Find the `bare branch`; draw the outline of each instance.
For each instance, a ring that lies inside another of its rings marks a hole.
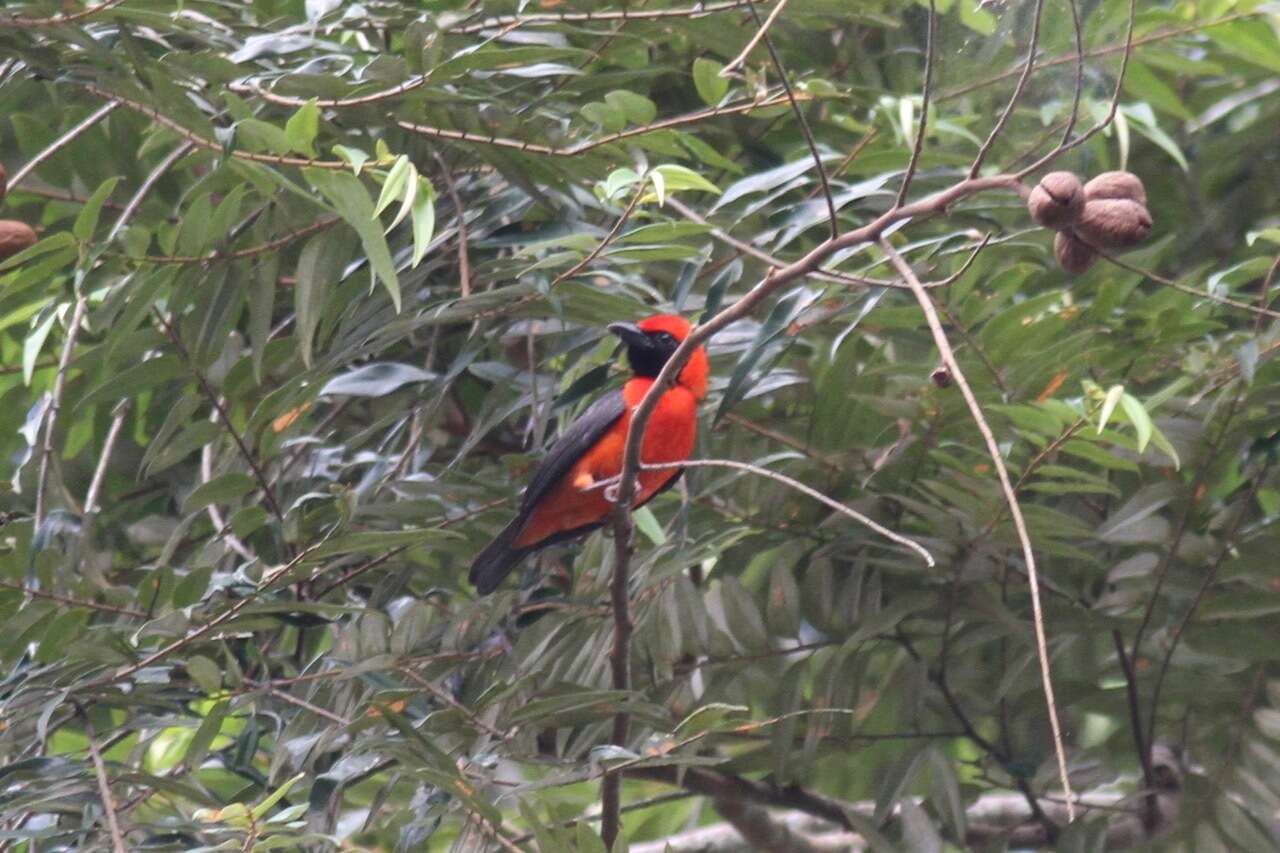
[[[1108,127],[1112,122],[1118,109],[1124,81],[1132,52],[1136,12],[1136,0],[1130,0],[1128,11],[1128,21],[1120,67],[1107,115],[1082,135],[1073,140],[1065,141],[1040,159],[1017,173],[1019,178],[1038,170],[1052,161],[1062,154],[1085,143],[1094,136]]]
[[[8,189],[12,190],[36,169],[42,162],[73,141],[104,118],[122,104],[118,101],[112,100],[98,109],[52,142],[28,161],[8,179]]]
[[[1195,288],[1133,265],[1102,249],[1092,246],[1097,254],[1109,263],[1162,285],[1195,297],[1248,312],[1259,318],[1264,317],[1280,320],[1280,312],[1218,295],[1205,290]]]
[[[462,205],[450,168],[438,151],[433,149],[432,153],[441,169],[447,192],[454,207],[458,232],[458,259],[460,294],[464,299],[471,294],[470,267],[468,241],[469,237],[466,222],[466,211]]]
[[[742,114],[787,103],[787,97],[774,94],[697,111],[657,121],[565,147],[555,147],[516,139],[423,125],[392,118],[398,126],[405,130],[428,137],[490,145],[530,153],[561,157],[572,157],[612,143],[662,130],[698,123],[720,116]],[[806,100],[806,96],[797,96],[797,100]]]
[[[981,434],[998,475],[1022,549],[1030,589],[1037,654],[1058,766],[1059,778],[1067,799],[1068,821],[1074,820],[1073,796],[1067,768],[1066,755],[1053,690],[1035,557],[1023,515],[1000,450],[993,433],[952,351],[932,301],[905,260],[883,236],[879,238],[880,245],[897,270],[912,287],[944,363],[950,371]]]
[[[609,654],[612,686],[615,691],[630,691],[630,642],[633,626],[630,614],[629,585],[629,573],[633,547],[632,539],[634,530],[630,512],[631,495],[629,491],[615,506],[612,518],[615,546],[614,566],[610,586],[610,598],[614,633],[612,647]],[[607,850],[613,850],[621,827],[621,792],[622,772],[620,768],[611,768],[606,770],[601,783],[601,836]],[[613,719],[610,743],[624,749],[629,736],[630,716],[626,710],[618,710]]]
[[[105,238],[104,243],[110,243],[124,226],[132,217],[141,203],[164,174],[194,148],[193,144],[189,142],[183,142],[157,164],[144,180],[132,197],[122,210],[119,216]]]
[[[121,402],[117,407],[103,444],[102,450],[88,491],[84,503],[84,511],[86,519],[85,529],[88,527],[87,520],[97,509],[97,502],[114,447],[131,407],[130,401],[126,400]]]
[[[629,220],[640,200],[646,193],[646,180],[642,180],[633,195],[630,201],[605,237],[580,261],[568,270],[557,276],[549,286],[553,287],[585,270],[618,236],[625,224]]]
[[[1228,14],[1212,20],[1156,32],[1133,40],[1130,46],[1137,47],[1157,43],[1181,36],[1200,32],[1224,24],[1265,14],[1263,10],[1259,9]],[[1123,52],[1129,47],[1125,44],[1113,44],[1082,51],[1077,50],[1036,64],[1035,71],[1079,61],[1083,58],[1095,58]],[[969,83],[962,84],[940,93],[936,98],[940,101],[950,100],[995,84],[1020,74],[1023,68],[1019,66],[993,76]]]
[[[30,597],[48,600],[75,607],[141,619],[149,618],[146,612],[61,595],[41,590],[5,580],[0,579],[0,588],[22,592]]]
[[[722,11],[729,11],[749,5],[748,0],[729,0],[721,3],[700,3],[692,7],[644,10],[622,9],[575,13],[543,13],[497,16],[448,30],[449,34],[470,34],[500,27],[523,26],[535,24],[584,23],[599,21],[643,21],[670,18],[694,19]]]
[[[93,765],[100,798],[111,841],[113,853],[127,853],[124,837],[120,827],[110,788],[110,784],[105,764],[96,742],[96,733],[87,712],[77,701],[76,708],[84,722],[87,747]]]
[[[220,395],[209,383],[203,372],[199,368],[169,320],[157,309],[153,309],[153,315],[172,344],[206,398],[216,411],[218,416],[255,478],[271,513],[279,524],[283,533],[285,526],[284,514],[276,498],[266,473],[229,417]]]
[[[895,207],[899,207],[904,203],[917,168],[927,132],[927,121],[932,91],[933,71],[935,56],[936,22],[937,16],[935,0],[930,0],[926,30],[926,54],[925,75],[922,90],[922,102],[919,123],[910,159],[895,201]]]
[[[222,154],[224,147],[220,143],[203,137],[164,115],[156,108],[136,100],[107,92],[95,85],[86,83],[81,86],[87,92],[110,102],[107,106],[113,107],[122,105],[172,131],[182,138],[201,148]],[[230,152],[230,156],[243,160],[283,166],[308,167],[335,170],[345,170],[351,167],[345,160],[321,160],[251,152],[236,149]]]
[[[38,530],[46,514],[48,476],[54,453],[54,436],[66,381],[66,377],[74,348],[87,308],[87,296],[81,295],[77,299],[73,308],[50,400],[49,408],[44,417],[43,441],[41,448],[41,459],[37,484],[34,526]]]
[[[765,45],[773,65],[778,74],[788,101],[796,118],[816,167],[820,185],[828,210],[830,233],[833,238],[839,235],[839,227],[836,208],[832,195],[828,178],[807,118],[799,106],[789,81],[787,72],[768,34],[768,29],[788,0],[780,0],[767,21],[762,23],[754,2],[748,1],[748,6],[758,27],[758,35]]]
[[[727,459],[700,459],[669,463],[641,463],[640,470],[664,470],[691,467],[717,467],[743,471],[779,482],[807,496],[844,515],[889,540],[913,551],[931,568],[937,564],[929,551],[913,540],[890,530],[867,516],[833,499],[813,488],[791,477],[760,466]],[[592,488],[606,488],[617,484],[618,476],[597,482]]]
[[[759,17],[755,12],[755,6],[752,0],[746,0],[745,5],[751,8],[757,24],[757,31],[738,54],[720,70],[719,76],[727,78],[743,65],[750,54],[772,26],[789,1],[790,0],[779,0],[762,24]]]
[[[967,175],[971,179],[977,176],[982,165],[1016,107],[1035,68],[1035,57],[1037,51],[1044,0],[1036,0],[1033,15],[1032,31],[1025,64],[1011,97],[980,149]]]

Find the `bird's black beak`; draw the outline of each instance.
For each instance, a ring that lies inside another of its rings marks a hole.
[[[651,349],[654,345],[653,340],[641,329],[636,324],[619,322],[611,324],[607,327],[608,331],[620,338],[629,348],[634,347],[640,349]]]

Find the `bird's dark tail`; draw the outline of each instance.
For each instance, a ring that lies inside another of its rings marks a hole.
[[[525,519],[519,517],[501,531],[474,559],[470,568],[469,579],[480,595],[487,595],[493,592],[510,572],[534,549],[514,547],[514,542],[518,535]]]

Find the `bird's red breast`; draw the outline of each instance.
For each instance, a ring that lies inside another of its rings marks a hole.
[[[572,530],[604,520],[613,509],[602,488],[590,489],[594,484],[618,475],[621,471],[625,444],[632,413],[653,383],[653,378],[637,377],[628,381],[620,392],[626,404],[625,412],[589,451],[585,453],[537,507],[515,543],[516,547],[529,547],[559,532]],[[646,428],[641,454],[642,463],[652,464],[683,461],[691,455],[696,437],[696,413],[699,396],[682,382],[662,395]],[[635,505],[643,504],[679,472],[673,469],[640,472]],[[705,393],[705,373],[698,387]]]

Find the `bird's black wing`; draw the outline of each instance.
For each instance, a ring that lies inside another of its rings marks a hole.
[[[553,535],[530,547],[518,548],[514,544],[539,503],[625,412],[625,401],[621,391],[614,391],[597,400],[559,437],[537,468],[523,495],[519,513],[475,558],[470,568],[469,578],[482,596],[491,593],[527,554],[540,548],[581,535],[601,525],[596,523]]]
[[[571,469],[626,412],[626,404],[621,390],[616,390],[598,399],[578,418],[572,423],[553,445],[535,471],[522,497],[520,515],[524,515],[552,490]]]

